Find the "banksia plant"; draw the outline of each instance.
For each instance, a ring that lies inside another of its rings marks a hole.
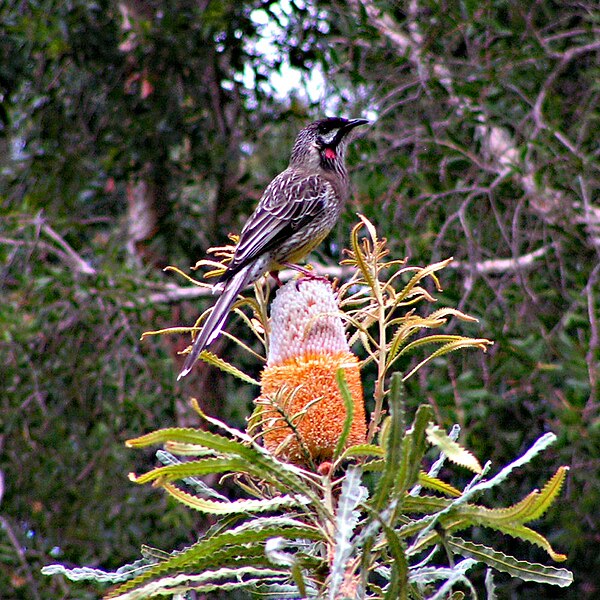
[[[132,449],[160,445],[157,456],[162,465],[129,479],[138,484],[151,484],[192,510],[211,516],[216,523],[187,548],[165,551],[144,546],[141,559],[114,572],[50,564],[42,572],[114,585],[105,598],[131,600],[159,597],[187,598],[188,591],[200,594],[249,592],[252,597],[380,600],[497,597],[493,573],[499,572],[528,581],[564,587],[574,580],[570,570],[528,562],[480,542],[481,530],[495,531],[543,549],[553,562],[567,559],[528,524],[541,517],[558,497],[569,468],[561,466],[543,487],[502,508],[487,506],[483,499],[504,483],[557,439],[548,432],[510,464],[498,469],[480,461],[458,442],[459,426],[447,433],[435,423],[433,409],[427,404],[411,407],[404,397],[403,382],[430,360],[461,349],[487,349],[490,340],[430,332],[443,327],[449,319],[474,320],[456,309],[441,308],[422,316],[416,308],[436,301],[425,281],[440,287],[438,276],[448,260],[425,267],[406,266],[405,261],[390,260],[385,243],[365,218],[352,231],[352,247],[345,262],[352,275],[335,297],[329,285],[319,281],[292,282],[279,291],[271,312],[271,326],[267,319],[268,295],[263,284],[256,285],[254,299],[240,300],[238,307],[249,306],[253,314],[240,313],[267,350],[267,363],[260,383],[223,359],[206,352],[200,357],[244,382],[262,386],[247,431],[240,431],[202,413],[196,401],[191,402],[198,414],[217,433],[198,428],[166,428],[127,441]],[[371,412],[366,430],[360,369],[374,367],[376,373]],[[206,475],[229,477],[239,489],[240,498],[232,501],[202,480]],[[482,565],[487,567],[484,594],[471,582],[470,573]],[[350,353],[355,344],[362,346],[362,361]],[[461,487],[452,481],[454,467],[460,470]],[[405,357],[417,354],[416,362],[409,367]],[[477,530],[477,542],[468,538],[472,529]]]
[[[271,308],[270,340],[266,367],[261,376],[261,395],[257,401],[259,408],[258,414],[265,447],[275,455],[290,461],[310,465],[317,465],[332,458],[337,445],[345,432],[345,447],[360,444],[366,441],[366,427],[363,392],[358,358],[350,351],[343,323],[332,288],[327,282],[316,279],[288,283],[279,290]],[[347,409],[338,380],[338,370],[342,371],[352,403]],[[350,424],[349,431],[343,432],[348,416]]]

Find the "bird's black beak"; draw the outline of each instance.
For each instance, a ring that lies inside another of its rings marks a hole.
[[[365,119],[353,119],[348,121],[341,129],[344,133],[345,134],[346,134],[351,130],[358,126],[366,124],[370,123],[369,122],[369,121]]]
[[[339,129],[333,141],[330,145],[331,147],[336,148],[343,139],[349,134],[351,130],[358,126],[369,123],[369,121],[365,119],[351,119]]]

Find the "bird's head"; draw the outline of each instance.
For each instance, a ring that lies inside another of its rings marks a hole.
[[[351,138],[350,133],[358,126],[369,122],[364,119],[348,119],[336,117],[330,117],[313,122],[299,132],[292,151],[290,166],[301,166],[313,169],[338,170],[343,167],[346,147]]]

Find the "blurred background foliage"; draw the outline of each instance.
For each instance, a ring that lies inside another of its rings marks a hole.
[[[238,0],[4,1],[0,8],[0,290],[0,465],[1,473],[0,586],[2,598],[91,598],[97,595],[39,575],[40,566],[57,561],[112,569],[137,557],[142,542],[170,550],[194,539],[195,532],[210,525],[168,503],[163,496],[127,482],[126,473],[147,467],[122,441],[161,426],[196,424],[186,399],[194,394],[207,411],[242,427],[256,392],[209,368],[199,368],[179,386],[175,382],[184,336],[138,341],[143,330],[192,323],[206,303],[182,296],[181,281],[161,271],[167,263],[187,268],[230,232],[238,232],[269,180],[286,165],[295,132],[308,121],[328,113],[371,118],[373,127],[353,146],[349,158],[355,193],[341,225],[312,259],[336,265],[358,210],[366,214],[388,239],[393,255],[421,265],[453,255],[453,270],[445,270],[440,301],[480,318],[477,325],[461,325],[461,332],[496,340],[488,355],[462,354],[428,365],[408,387],[414,402],[429,400],[441,425],[462,424],[464,442],[482,459],[507,464],[544,431],[553,430],[561,441],[539,471],[523,473],[521,486],[492,501],[512,502],[546,480],[561,463],[571,467],[567,489],[540,528],[558,550],[567,552],[576,581],[569,589],[551,592],[555,598],[589,598],[599,595],[600,419],[599,415],[600,325],[600,149],[600,15],[596,1],[425,0],[387,1]],[[505,597],[549,597],[537,587],[506,580]],[[213,348],[256,375],[262,365],[232,355],[233,347],[224,337]],[[520,548],[529,560],[543,559],[535,548]],[[364,372],[367,388],[374,375]]]

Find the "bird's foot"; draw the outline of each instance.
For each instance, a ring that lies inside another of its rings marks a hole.
[[[310,269],[295,264],[289,263],[283,263],[283,266],[290,268],[299,272],[302,276],[301,278],[296,280],[296,288],[299,289],[299,285],[302,281],[311,280],[315,280],[324,282],[330,284],[329,279],[325,276],[319,275]]]
[[[279,272],[275,270],[273,271],[269,271],[269,275],[274,279],[276,284],[278,288],[283,286],[283,284],[279,277]]]

